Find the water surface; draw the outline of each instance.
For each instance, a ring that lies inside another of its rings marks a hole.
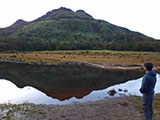
[[[6,63],[0,63],[0,86],[1,90],[0,95],[0,103],[9,101],[12,103],[20,103],[26,101],[39,104],[39,103],[52,104],[65,104],[73,102],[82,102],[90,100],[98,100],[108,96],[106,89],[109,90],[109,87],[117,84],[124,83],[130,80],[137,79],[143,76],[144,72],[139,70],[107,70],[100,68],[90,67],[83,65],[80,66],[76,65],[32,65],[26,64]]]

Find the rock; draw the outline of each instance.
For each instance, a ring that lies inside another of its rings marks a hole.
[[[124,90],[124,92],[128,92],[128,90]]]
[[[117,90],[121,92],[122,90],[123,89],[119,89]]]
[[[1,118],[6,118],[7,115],[9,111],[7,108],[6,110],[2,111],[1,114]]]
[[[108,94],[111,96],[114,96],[117,92],[113,89],[109,91],[108,90]]]
[[[126,102],[121,102],[117,104],[120,104],[118,105],[124,106],[128,106],[128,103]]]

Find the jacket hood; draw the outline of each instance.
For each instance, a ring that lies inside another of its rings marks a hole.
[[[152,71],[149,71],[147,74],[154,77],[156,76],[156,72]]]

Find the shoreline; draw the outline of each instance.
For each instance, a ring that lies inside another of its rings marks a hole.
[[[103,119],[105,116],[105,119],[116,119],[118,118],[111,113],[112,112],[120,112],[116,114],[120,114],[119,117],[121,116],[121,119],[119,120],[123,120],[122,117],[123,119],[122,111],[118,111],[121,109],[129,109],[126,107],[130,106],[135,113],[136,110],[136,112],[140,117],[140,113],[133,107],[133,103],[130,102],[130,98],[126,96],[122,96],[124,97],[110,98],[106,98],[102,100],[96,101],[89,101],[81,103],[79,103],[75,102],[70,104],[64,105],[56,105],[52,104],[48,105],[44,104],[34,104],[30,103],[18,104],[0,104],[1,112],[0,111],[0,116],[1,120],[3,118],[7,119],[8,116],[10,119],[31,119],[35,120],[40,119],[47,119],[55,120],[53,119],[60,120],[81,120],[85,119],[90,120],[94,119],[92,118],[93,116],[95,120],[98,119]],[[105,104],[106,108],[110,108],[109,112],[104,106],[103,108],[102,108]],[[110,115],[105,115],[105,112],[108,112],[108,114],[112,114]],[[96,112],[98,109],[99,113],[102,112],[101,115]],[[26,112],[24,115],[23,111],[27,111]],[[119,108],[117,110],[115,107],[115,106]],[[17,115],[18,113],[18,117]]]
[[[21,64],[36,65],[56,65],[54,66],[63,65],[75,65],[80,66],[93,67],[100,68],[108,70],[141,70],[139,71],[143,70],[143,66],[138,64],[137,65],[133,64],[128,65],[126,64],[121,65],[111,64],[105,64],[103,65],[94,63],[80,62],[67,62],[51,63],[44,63],[46,62],[36,63],[34,62],[28,63],[20,61],[8,60],[0,60],[0,63],[12,63]],[[159,75],[160,73],[160,66],[156,66],[154,67],[154,71],[156,71]]]
[[[8,60],[0,60],[0,63],[12,63],[21,64],[36,65],[76,65],[80,66],[83,65],[81,66],[93,67],[107,69],[111,69],[115,70],[113,69],[122,70],[129,70],[142,69],[142,66],[140,65],[121,65],[111,64],[107,64],[103,65],[94,63],[80,62],[67,62],[51,63],[47,63],[43,62],[39,63],[38,62],[36,63],[34,62],[28,63],[20,61]],[[158,68],[160,68],[159,66]]]
[[[67,105],[57,105],[33,104],[29,103],[19,104],[0,104],[0,119],[4,120],[7,119],[11,119],[15,120],[20,119],[30,119],[35,120],[39,119],[44,120],[42,119],[49,120],[85,120],[135,120],[140,120],[144,117],[142,117],[141,108],[141,97],[135,96],[120,96],[122,97],[110,98],[106,98],[102,100],[96,101],[90,101],[82,103],[75,103],[77,102]],[[160,96],[159,94],[156,94],[154,101],[154,116],[157,120],[160,119],[160,117],[158,113],[159,112],[159,108],[155,106],[158,103]]]
[[[35,65],[82,65],[107,69],[118,69],[122,70],[129,69],[142,69],[145,62],[152,62],[157,69],[158,70],[160,71],[160,53],[146,52],[117,51],[98,50],[74,51],[75,50],[71,51],[43,51],[39,52],[15,53],[0,53],[0,62],[17,63],[21,63]]]

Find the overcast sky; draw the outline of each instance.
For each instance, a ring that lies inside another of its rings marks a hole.
[[[22,19],[26,21],[31,21],[43,15],[47,12],[60,7],[66,7],[71,9],[74,11],[81,9],[84,10],[95,18],[98,19],[102,19],[116,25],[120,26],[125,27],[131,30],[140,32],[151,37],[158,39],[160,39],[160,0],[1,0],[0,3],[0,28],[9,26],[19,19]]]

